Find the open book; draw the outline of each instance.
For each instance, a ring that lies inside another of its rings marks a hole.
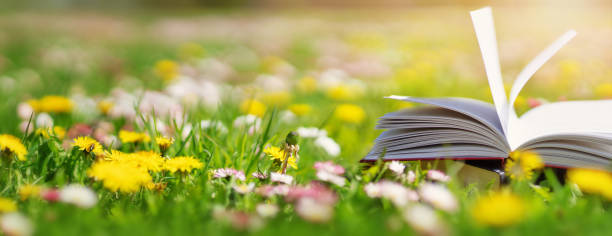
[[[607,168],[612,162],[612,100],[582,101],[572,101],[543,104],[518,117],[513,105],[522,88],[533,74],[566,43],[576,35],[576,31],[568,31],[538,55],[520,72],[513,85],[508,99],[505,92],[499,62],[495,32],[491,10],[489,7],[470,12],[484,62],[494,104],[466,98],[420,98],[405,96],[391,96],[387,98],[429,105],[421,107],[403,110],[387,114],[380,118],[377,128],[386,130],[375,140],[375,144],[371,151],[362,161],[374,161],[382,157],[385,160],[462,159],[470,160],[491,159],[504,160],[513,150],[531,150],[539,154],[547,166],[560,167],[578,167]]]

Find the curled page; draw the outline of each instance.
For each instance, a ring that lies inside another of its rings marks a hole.
[[[478,42],[481,51],[486,73],[491,91],[497,114],[503,129],[504,133],[508,134],[508,103],[504,88],[500,65],[496,38],[494,25],[491,8],[490,7],[486,7],[470,12]]]

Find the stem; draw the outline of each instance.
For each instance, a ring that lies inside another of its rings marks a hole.
[[[291,152],[287,149],[289,149],[289,145],[285,144],[283,149],[284,155],[284,159],[281,171],[282,174],[286,174],[286,172],[289,156],[290,158]]]

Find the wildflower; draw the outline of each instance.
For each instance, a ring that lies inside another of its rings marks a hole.
[[[407,183],[413,183],[416,179],[416,175],[414,171],[410,170],[405,176],[405,181],[406,179]]]
[[[59,193],[59,197],[60,201],[66,203],[73,204],[81,208],[91,208],[97,203],[98,199],[96,193],[88,187],[77,184],[70,184],[60,189]]]
[[[261,118],[248,114],[250,115],[240,116],[238,117],[234,120],[233,125],[236,128],[246,128],[248,129],[248,133],[251,134],[260,129],[261,123]]]
[[[6,198],[4,198],[0,197],[0,214],[3,213],[8,213],[17,211],[17,205],[13,200]]]
[[[204,48],[200,45],[196,43],[185,43],[180,45],[178,54],[184,59],[193,59],[202,58],[205,54],[206,52]]]
[[[595,88],[595,95],[600,98],[612,98],[612,83],[602,83]]]
[[[300,127],[296,130],[299,136],[305,138],[310,138],[327,137],[327,131],[322,129],[319,129],[315,127]]]
[[[315,162],[314,167],[316,170],[329,172],[330,173],[338,175],[343,175],[345,172],[345,170],[342,166],[334,164],[334,163],[330,161],[325,161],[327,162]]]
[[[277,214],[279,210],[278,205],[261,203],[256,206],[256,211],[258,215],[264,218],[271,218],[277,215]]]
[[[281,163],[284,161],[285,157],[285,151],[284,151],[277,147],[271,146],[267,146],[269,147],[264,148],[264,153],[270,157],[270,159],[277,163]],[[292,155],[291,154],[288,160],[288,165],[294,169],[298,169],[297,163],[296,162],[296,158]]]
[[[86,136],[82,137],[78,137],[73,140],[73,146],[78,147],[78,149],[86,153],[92,153],[95,155],[102,155],[103,153],[103,149],[102,147],[96,140]]]
[[[133,153],[124,153],[113,149],[110,153],[106,153],[105,160],[130,164],[136,167],[143,168],[149,171],[155,172],[159,172],[163,170],[166,160],[158,153],[151,151],[141,151]]]
[[[506,163],[505,168],[507,174],[513,179],[521,180],[524,179],[531,179],[534,170],[544,167],[544,164],[541,159],[537,153],[530,151],[513,151],[510,155]]]
[[[285,196],[289,193],[290,189],[288,185],[265,185],[256,189],[256,193],[262,196],[267,197],[271,197],[275,195]]]
[[[252,192],[255,186],[254,183],[250,183],[248,184],[244,184],[234,185],[233,188],[235,192],[242,194],[246,194]]]
[[[133,164],[124,162],[111,162],[101,161],[93,164],[87,172],[88,176],[93,177],[95,180],[103,182],[104,187],[113,192],[120,191],[126,193],[131,193],[136,192],[143,186],[145,186],[150,183],[152,179],[149,173],[145,168],[139,167]]]
[[[291,112],[298,116],[302,116],[306,115],[311,112],[312,108],[310,105],[306,104],[293,104],[288,107]]]
[[[364,110],[359,106],[351,104],[340,104],[336,109],[333,114],[334,117],[339,120],[345,122],[349,123],[358,124],[362,122],[365,118],[366,114]]]
[[[316,175],[319,180],[332,183],[341,187],[345,185],[346,180],[344,177],[325,171],[317,171],[317,173]]]
[[[418,194],[402,185],[401,184],[389,181],[382,181],[377,183],[370,183],[364,186],[364,190],[369,197],[374,198],[384,198],[388,199],[392,202],[399,207],[405,207],[409,202],[413,201],[417,201],[419,198]]]
[[[66,129],[60,126],[56,126],[52,128],[51,127],[39,128],[37,129],[35,133],[44,137],[45,138],[49,138],[52,136],[54,136],[61,140],[62,139],[65,137],[66,133]]]
[[[97,107],[100,112],[104,115],[108,115],[112,108],[113,108],[114,105],[115,104],[110,101],[105,100],[103,101],[98,102]]]
[[[243,113],[253,115],[259,117],[263,117],[267,109],[265,105],[259,101],[257,100],[251,99],[247,99],[249,100],[244,100],[240,105],[240,109]]]
[[[257,178],[255,179],[260,179],[262,180],[267,179],[267,175],[264,173],[257,171],[259,172],[254,172],[252,173],[252,177]]]
[[[9,134],[0,134],[0,154],[7,154],[9,155],[14,154],[20,161],[24,161],[26,160],[26,156],[28,152],[26,148],[21,142],[21,140],[16,137]]]
[[[427,183],[423,183],[420,187],[418,191],[421,198],[426,202],[437,208],[445,211],[452,212],[456,211],[458,207],[458,203],[456,199],[450,191],[445,187],[441,185],[437,184]]]
[[[40,113],[36,118],[35,123],[37,127],[44,127],[46,128],[53,127],[53,118],[47,113]]]
[[[404,170],[406,167],[405,165],[397,161],[392,161],[388,166],[389,169],[397,175],[399,176],[403,174]]]
[[[162,192],[167,187],[167,183],[154,183],[152,182],[148,184],[147,183],[146,188],[150,190],[154,190],[160,192]]]
[[[28,236],[33,234],[33,227],[29,219],[24,216],[20,213],[13,213],[5,214],[0,217],[0,228],[3,234],[11,236]]]
[[[283,174],[275,172],[271,172],[273,173],[270,173],[270,181],[272,182],[276,182],[283,183],[288,185],[292,184],[293,180],[293,176]]]
[[[164,59],[166,60],[161,60],[156,63],[155,66],[154,70],[157,75],[158,76],[165,81],[170,81],[176,78],[179,74],[179,68],[178,64],[173,61]]]
[[[200,123],[202,129],[213,129],[219,132],[220,133],[224,134],[228,132],[228,128],[221,122],[220,121],[202,120]]]
[[[567,179],[571,182],[575,184],[579,187],[581,191],[588,193],[595,194],[599,194],[605,197],[612,202],[612,175],[608,172],[603,171],[599,170],[587,169],[572,169],[567,172]]]
[[[306,93],[310,93],[316,91],[317,87],[317,80],[309,76],[305,76],[307,77],[304,77],[298,81],[296,86],[299,91]]]
[[[406,221],[414,230],[422,235],[445,235],[445,228],[443,223],[438,216],[434,210],[427,206],[421,204],[417,204],[409,207],[405,209],[403,216]]]
[[[316,146],[320,147],[321,148],[326,151],[329,155],[334,157],[339,155],[341,150],[339,144],[337,143],[332,139],[326,136],[321,136],[317,138],[316,138],[314,142]]]
[[[500,192],[496,192],[484,197],[479,198],[472,209],[472,215],[476,221],[482,224],[499,227],[511,225],[519,222],[524,218],[525,208],[523,201],[517,196],[509,192],[504,191]]]
[[[21,200],[26,200],[32,197],[35,197],[40,195],[41,190],[40,186],[39,186],[28,184],[29,185],[24,185],[19,188],[18,192]]]
[[[148,134],[124,130],[120,130],[119,135],[119,137],[122,143],[128,143],[145,142],[149,142],[150,138]]]
[[[174,139],[173,138],[157,137],[155,138],[156,142],[161,151],[164,152],[174,143]]]
[[[290,187],[286,195],[286,201],[290,202],[295,201],[299,201],[300,199],[307,198],[313,199],[319,203],[332,205],[335,204],[338,198],[335,192],[319,182],[314,181],[305,186],[294,186]]]
[[[427,178],[433,181],[442,182],[446,182],[450,181],[450,177],[443,172],[438,170],[428,170],[427,174]]]
[[[164,169],[169,171],[172,173],[179,171],[180,172],[187,173],[194,169],[198,169],[203,167],[203,163],[199,160],[189,156],[190,157],[179,156],[181,157],[175,157],[166,161],[164,167]]]
[[[30,119],[30,118],[34,112],[34,110],[32,106],[28,103],[26,102],[22,102],[18,104],[17,109],[17,113],[19,117],[23,120],[27,120]]]
[[[264,93],[261,97],[261,99],[264,103],[274,107],[279,107],[287,105],[291,100],[291,95],[289,92],[283,91],[276,91],[274,92],[268,92]]]
[[[301,198],[297,203],[295,209],[299,216],[308,221],[316,223],[323,223],[328,221],[332,218],[333,214],[333,205],[320,203],[315,200],[311,198]]]
[[[38,100],[32,100],[28,101],[28,102],[36,112],[41,112],[62,113],[67,113],[72,111],[73,106],[73,102],[69,99],[65,97],[61,96],[49,95],[42,98]]]
[[[232,168],[219,168],[221,169],[216,169],[212,171],[214,179],[215,178],[228,178],[233,177],[239,180],[243,181],[246,179],[244,173],[244,172],[236,170]]]
[[[41,192],[41,198],[47,201],[52,202],[58,202],[60,199],[60,191],[59,191],[56,189],[43,189]]]

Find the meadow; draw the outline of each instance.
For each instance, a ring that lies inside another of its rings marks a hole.
[[[606,235],[612,233],[612,173],[582,169],[569,169],[566,177],[544,167],[536,153],[518,153],[507,171],[513,175],[506,185],[484,172],[475,182],[460,177],[464,165],[454,161],[360,163],[381,131],[374,128],[378,117],[396,110],[418,105],[383,99],[387,95],[436,96],[460,96],[492,101],[467,7],[433,7],[395,10],[270,10],[166,11],[156,10],[98,12],[88,11],[7,11],[0,14],[0,230],[7,235],[337,235],[577,235]],[[535,54],[568,28],[575,28],[580,35],[537,72],[514,105],[521,113],[548,101],[583,99],[604,99],[612,97],[612,27],[607,8],[527,8],[495,7],[502,67],[507,84]]]

